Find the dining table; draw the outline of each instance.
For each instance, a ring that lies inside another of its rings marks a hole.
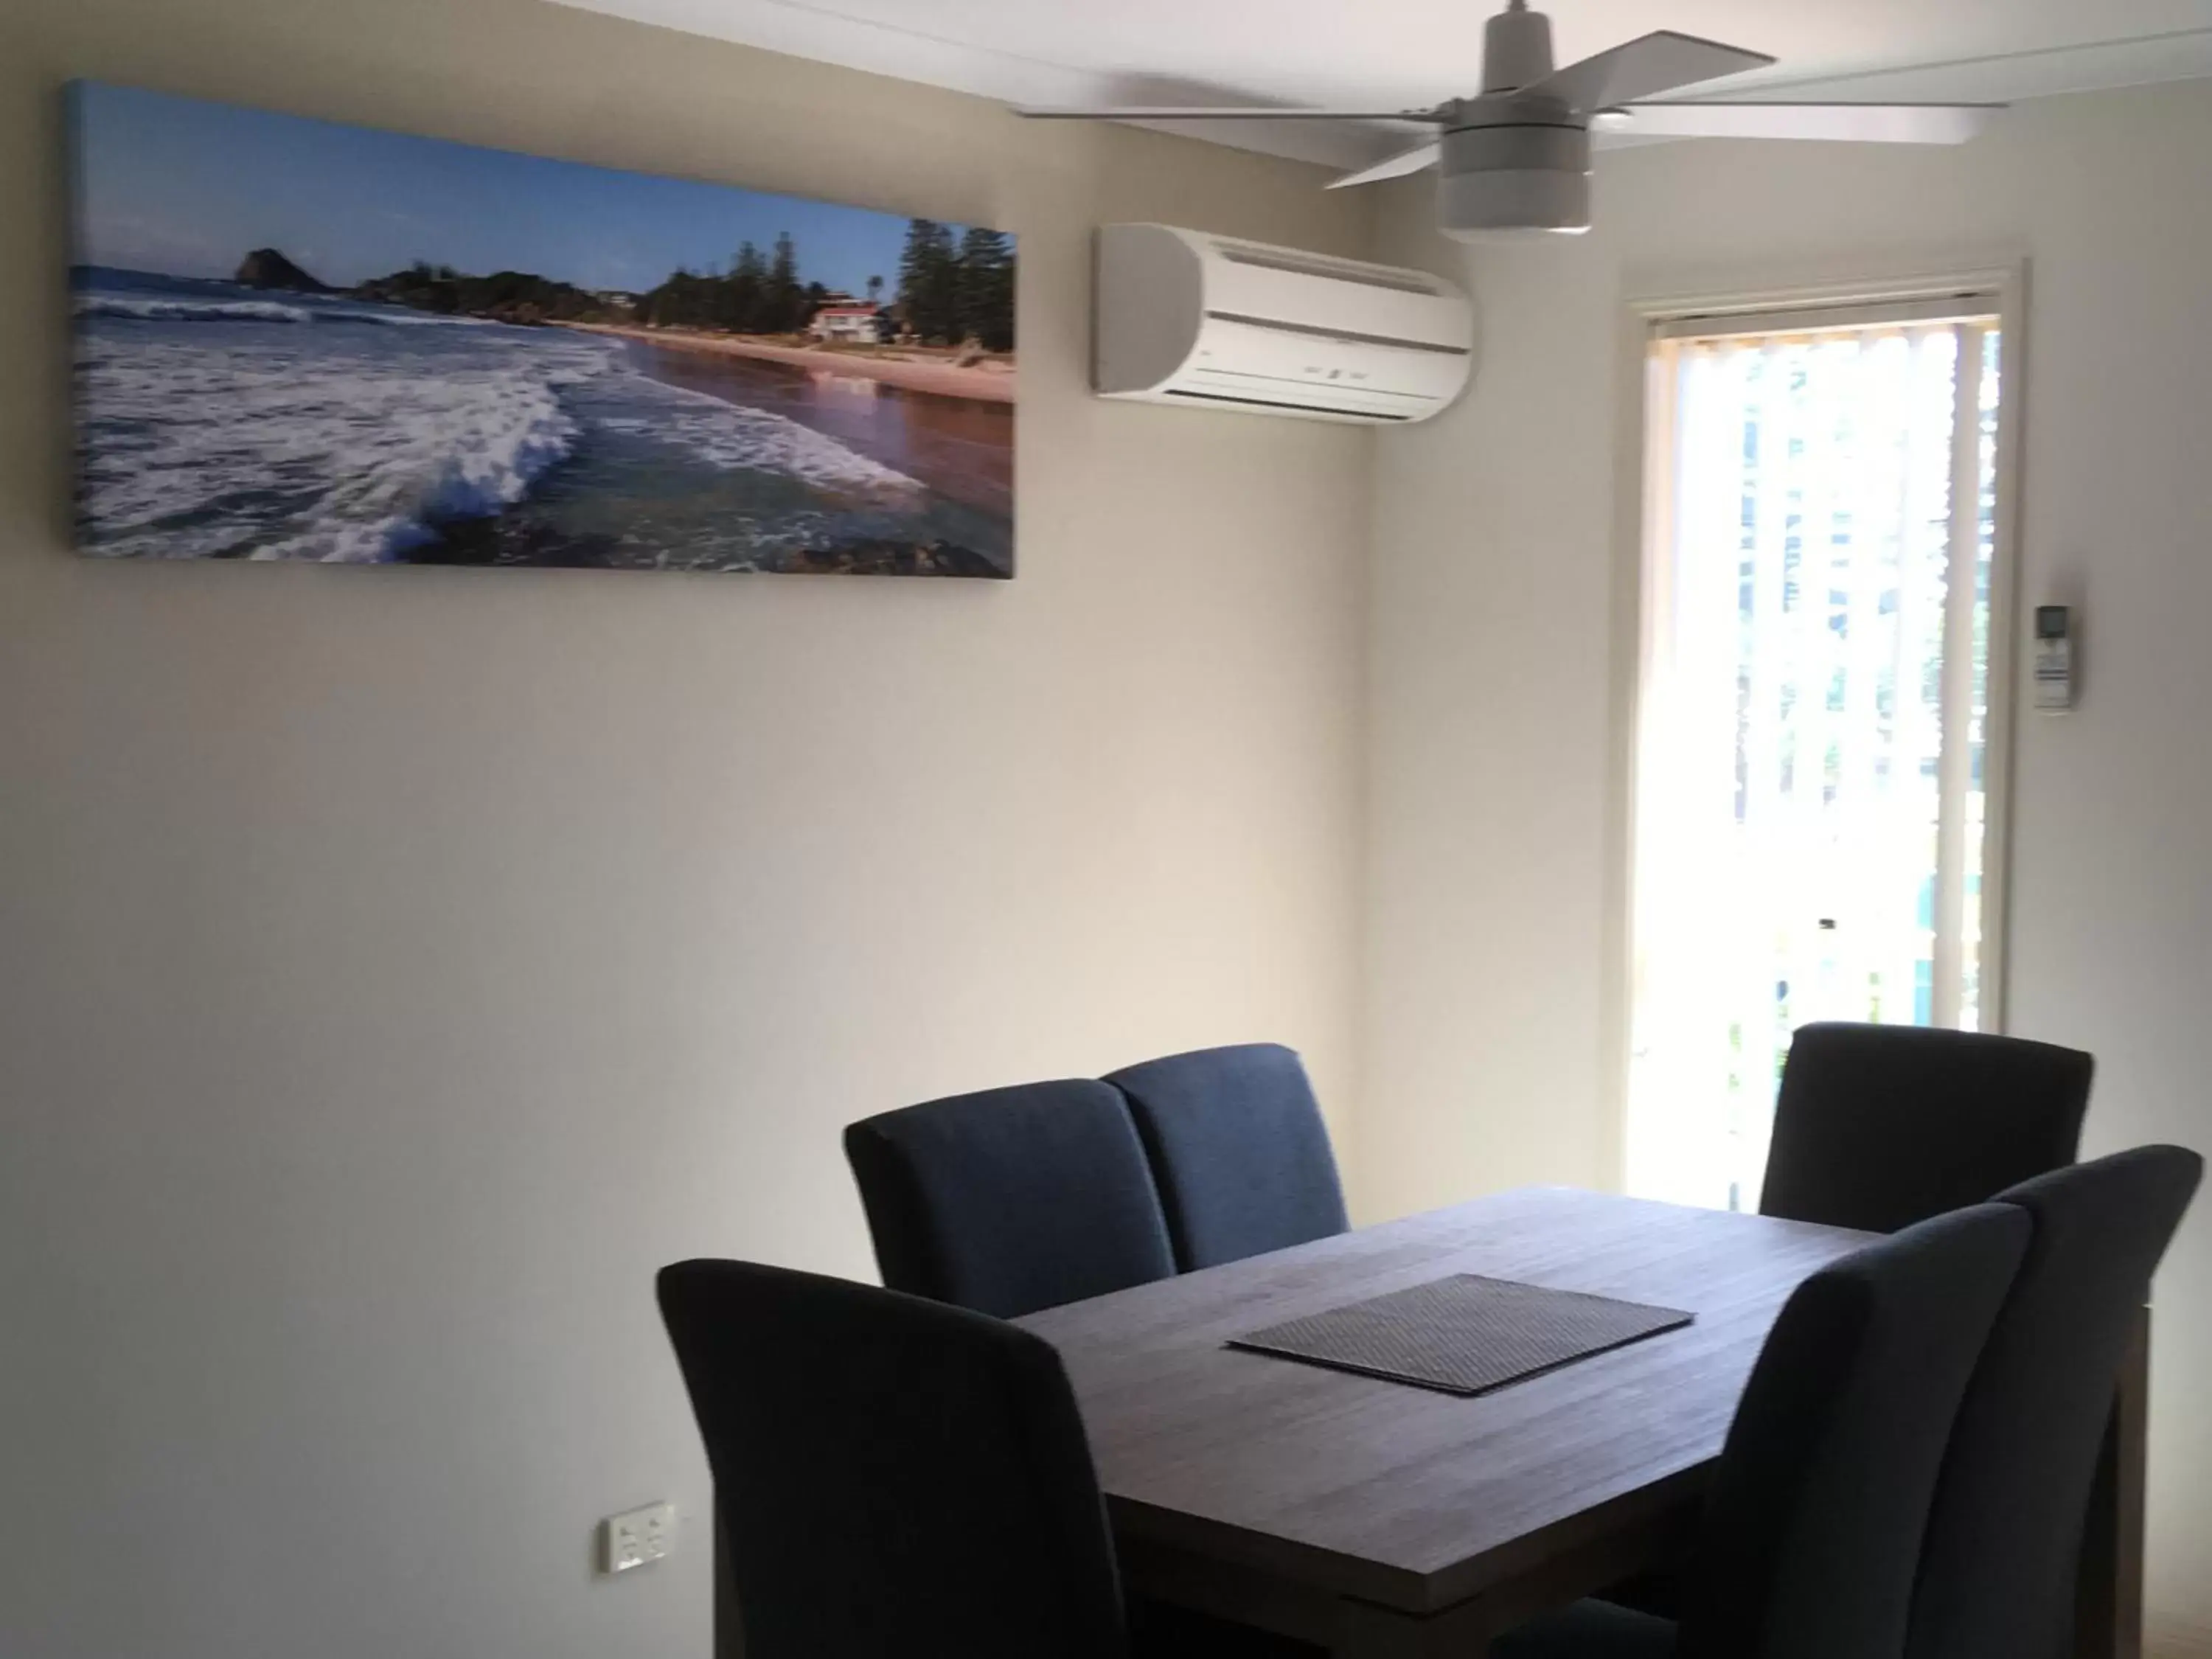
[[[1056,1346],[1071,1377],[1091,1444],[1124,1577],[1132,1593],[1309,1642],[1340,1659],[1477,1659],[1492,1636],[1534,1614],[1682,1563],[1696,1536],[1701,1498],[1763,1340],[1796,1285],[1872,1238],[1848,1230],[1564,1188],[1513,1190],[1036,1313],[1017,1322]],[[1226,1346],[1255,1330],[1462,1273],[1683,1310],[1689,1324],[1468,1397]],[[2136,1659],[2139,1654],[2143,1401],[2148,1314],[2120,1388],[2081,1556],[2077,1659]]]

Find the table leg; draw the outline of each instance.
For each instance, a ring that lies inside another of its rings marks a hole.
[[[2144,1534],[2150,1316],[2148,1308],[2140,1311],[2129,1347],[2091,1498],[2077,1581],[2075,1659],[2142,1659]]]

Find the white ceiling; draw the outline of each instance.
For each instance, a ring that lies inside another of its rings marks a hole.
[[[1484,21],[1504,0],[563,0],[591,9],[1010,101],[1086,104],[1115,101],[1419,106],[1474,89]],[[2163,81],[2212,77],[2212,0],[1549,0],[1560,64],[1656,27],[1671,27],[1777,55],[1776,68],[1714,87],[1856,99],[2004,100]],[[1277,153],[1346,163],[1370,158],[1379,135],[1316,124],[1233,123],[1199,134]]]

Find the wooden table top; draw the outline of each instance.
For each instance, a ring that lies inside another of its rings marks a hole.
[[[1027,1316],[1019,1322],[1057,1346],[1073,1377],[1118,1535],[1411,1613],[1434,1613],[1534,1571],[1582,1541],[1692,1501],[1718,1449],[1760,1344],[1790,1290],[1817,1267],[1868,1241],[1847,1231],[1553,1188],[1508,1193]],[[1459,1272],[1477,1273],[1693,1310],[1694,1324],[1468,1400],[1222,1346],[1230,1336]]]

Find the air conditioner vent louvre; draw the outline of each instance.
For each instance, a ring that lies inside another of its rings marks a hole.
[[[1474,362],[1474,315],[1468,296],[1448,282],[1427,274],[1151,224],[1103,226],[1097,234],[1093,385],[1103,396],[1354,422],[1401,423],[1425,419],[1449,406],[1466,386]]]
[[[1443,282],[1425,273],[1336,257],[1223,240],[1217,243],[1224,259],[1241,265],[1319,276],[1399,292],[1434,295],[1449,291]]]
[[[1206,314],[1210,319],[1242,324],[1260,329],[1343,343],[1386,346],[1396,349],[1410,349],[1464,356],[1471,354],[1470,347],[1328,327],[1236,312],[1211,310]]]
[[[1171,398],[1249,407],[1266,410],[1292,411],[1339,417],[1355,414],[1364,420],[1403,422],[1419,417],[1407,414],[1384,411],[1350,410],[1334,406],[1237,396],[1171,387],[1164,395]]]

